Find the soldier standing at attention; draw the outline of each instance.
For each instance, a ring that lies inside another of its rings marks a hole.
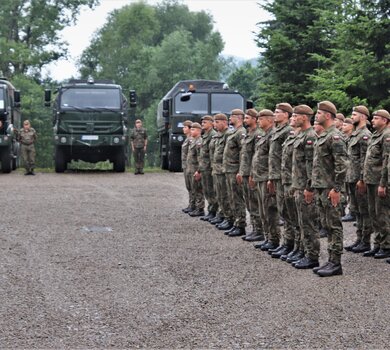
[[[284,191],[281,179],[281,169],[282,147],[283,144],[293,129],[289,126],[289,118],[291,117],[293,110],[292,106],[288,103],[280,103],[275,106],[274,114],[275,130],[271,138],[269,153],[269,172],[267,186],[267,192],[272,196],[276,196],[277,209],[279,217],[284,217],[283,214],[287,215],[284,200]],[[272,249],[268,250],[273,258],[279,258],[293,250],[294,246],[294,231],[292,227],[286,225],[284,220],[284,229],[282,232],[283,239],[281,245],[274,250]]]
[[[231,205],[232,213],[234,220],[233,227],[224,233],[232,237],[245,235],[246,219],[245,201],[244,201],[242,185],[238,183],[236,177],[239,172],[240,160],[240,153],[242,145],[242,141],[245,137],[246,131],[243,125],[243,121],[245,113],[239,109],[232,109],[230,117],[230,125],[234,126],[234,130],[230,133],[226,140],[223,156],[223,170],[225,174],[229,199]]]
[[[385,157],[385,143],[390,136],[390,130],[389,126],[390,120],[390,113],[385,110],[378,110],[373,113],[372,125],[375,130],[370,141],[365,158],[363,174],[363,180],[358,181],[356,190],[360,193],[367,191],[368,199],[368,205],[369,215],[372,221],[373,227],[375,233],[373,249],[365,252],[363,256],[373,256],[377,259],[387,258],[390,257],[390,237],[388,223],[389,212],[388,199],[382,185],[379,189]]]
[[[143,170],[144,164],[144,158],[147,146],[147,132],[145,128],[143,128],[141,119],[137,119],[135,123],[135,128],[133,129],[130,137],[132,150],[134,156],[135,168],[135,175],[140,174],[144,174]]]
[[[341,113],[337,113],[336,116],[336,118],[334,120],[334,124],[337,129],[341,132],[342,132],[342,130],[343,124],[345,120],[345,116]]]
[[[335,105],[331,102],[327,101],[323,101],[318,104],[318,109],[316,115],[316,119],[325,129],[318,138],[314,146],[313,165],[311,183],[304,192],[305,202],[310,204],[314,199],[314,192],[310,189],[314,188],[316,198],[320,211],[323,211],[328,231],[328,251],[329,259],[327,263],[319,267],[316,267],[312,270],[320,276],[324,277],[342,274],[341,255],[343,251],[343,229],[341,219],[341,215],[340,192],[345,181],[346,168],[348,159],[347,159],[345,142],[341,133],[334,125],[334,121],[337,111]]]
[[[18,138],[21,145],[21,153],[24,163],[25,168],[26,170],[25,175],[34,175],[35,159],[36,153],[34,144],[37,139],[37,135],[35,130],[31,126],[29,120],[25,120],[23,123],[23,128],[20,129]]]
[[[200,218],[202,220],[209,221],[215,217],[218,209],[218,204],[215,193],[212,173],[211,160],[210,149],[210,145],[212,138],[216,133],[213,127],[213,119],[210,115],[206,115],[202,117],[201,122],[203,132],[199,160],[199,173],[195,176],[200,176],[203,190],[204,196],[208,203],[208,215]]]
[[[189,213],[195,209],[195,204],[191,189],[191,179],[187,174],[187,160],[188,150],[191,138],[190,132],[192,123],[192,121],[188,120],[187,120],[183,122],[183,133],[186,137],[182,145],[181,154],[182,166],[185,182],[186,188],[188,192],[189,199],[189,203],[187,207],[181,210],[185,213]]]
[[[195,209],[189,213],[190,216],[195,217],[204,216],[204,199],[202,187],[201,176],[199,170],[199,162],[200,152],[202,144],[201,131],[201,125],[198,123],[192,123],[191,128],[191,138],[187,158],[187,173],[191,180],[191,185],[192,195],[194,199],[195,203]]]
[[[364,162],[368,146],[371,139],[371,133],[367,127],[367,120],[370,115],[368,109],[364,106],[357,106],[353,108],[351,119],[355,127],[348,141],[347,154],[349,159],[346,178],[347,190],[349,194],[350,202],[350,213],[352,217],[343,217],[341,221],[351,221],[356,215],[357,221],[357,238],[352,244],[344,247],[345,250],[360,253],[370,250],[370,239],[372,231],[372,224],[368,209],[368,202],[367,193],[358,193],[356,186],[358,181],[363,179],[363,174]]]
[[[240,165],[239,172],[236,176],[237,183],[243,185],[243,192],[246,208],[249,213],[253,231],[251,233],[247,233],[242,239],[251,242],[264,240],[262,225],[259,213],[259,206],[256,186],[252,187],[249,184],[249,178],[253,156],[255,149],[255,143],[257,136],[261,134],[262,131],[257,127],[257,118],[258,112],[254,109],[248,109],[244,117],[244,122],[247,127],[247,132],[245,137],[242,142],[242,146],[240,154]]]

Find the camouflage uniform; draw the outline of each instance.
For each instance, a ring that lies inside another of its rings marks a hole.
[[[371,138],[371,133],[365,126],[364,128],[356,129],[351,135],[348,142],[347,152],[349,160],[347,169],[346,178],[347,187],[350,198],[350,211],[357,213],[357,241],[363,244],[370,244],[370,236],[372,232],[372,223],[369,215],[367,193],[360,195],[356,189],[356,185],[359,180],[363,180],[363,167],[368,145]]]
[[[246,131],[244,127],[240,127],[229,134],[226,140],[223,156],[223,172],[225,173],[229,200],[231,205],[232,215],[234,219],[234,227],[244,228],[246,225],[246,216],[245,205],[242,186],[237,183],[236,176],[239,171],[239,163],[242,141],[246,134]]]
[[[223,170],[223,156],[225,144],[226,140],[230,133],[231,132],[227,129],[213,136],[214,142],[213,167],[213,171],[216,177],[216,191],[218,203],[220,210],[220,216],[223,217],[230,222],[233,222],[233,218],[231,208],[229,201],[227,190],[227,186],[225,174]]]
[[[144,159],[145,153],[144,148],[145,144],[145,140],[147,140],[147,132],[145,128],[141,127],[142,128],[134,128],[130,136],[130,139],[134,147],[134,149],[133,153],[136,171],[141,172],[143,172],[142,171],[144,167]]]
[[[290,134],[291,128],[287,122],[286,124],[277,126],[271,138],[270,144],[269,155],[269,171],[268,180],[272,181],[274,185],[276,194],[276,200],[279,217],[283,217],[284,219],[283,212],[286,216],[287,212],[284,201],[284,190],[281,179],[281,166],[282,150],[282,146],[285,141]],[[294,231],[292,227],[287,227],[287,224],[285,220],[284,231],[282,232],[283,236],[283,243],[285,246],[292,247],[294,244]]]
[[[305,130],[300,131],[295,140],[294,144],[292,172],[292,187],[295,191],[294,195],[297,208],[301,239],[305,254],[309,258],[315,261],[319,260],[320,245],[319,234],[315,227],[315,222],[317,217],[315,201],[309,204],[304,200],[304,190],[306,189],[312,191],[311,186],[311,181],[313,161],[313,157],[314,145],[316,141],[316,134],[313,128],[311,127]]]
[[[388,227],[389,207],[389,196],[382,198],[377,195],[378,187],[382,177],[382,171],[384,167],[384,161],[386,153],[385,147],[385,143],[390,136],[390,128],[384,128],[383,130],[374,132],[368,147],[364,163],[363,174],[363,180],[367,186],[368,204],[369,215],[372,221],[373,228],[375,233],[374,242],[374,249],[378,249],[378,248],[386,250],[390,249],[390,228]]]
[[[275,129],[271,128],[257,137],[255,148],[255,152],[252,161],[251,176],[256,183],[258,192],[257,191],[258,196],[260,215],[266,240],[274,245],[279,245],[280,237],[279,217],[278,214],[276,200],[276,195],[271,195],[267,192],[268,170],[269,172],[268,162],[270,141]]]
[[[208,203],[208,213],[216,213],[218,209],[218,204],[214,188],[214,183],[212,173],[211,156],[210,145],[212,138],[216,133],[215,130],[211,129],[210,131],[206,132],[202,135],[202,145],[200,151],[199,165],[199,169],[201,174],[201,178],[204,196]]]
[[[341,263],[341,256],[343,249],[343,229],[341,219],[341,203],[335,208],[328,197],[330,191],[334,188],[341,189],[345,181],[347,159],[345,142],[340,132],[333,125],[319,135],[314,147],[313,163],[311,187],[316,189],[317,202],[320,210],[324,212],[325,219],[328,232],[328,247],[329,261],[337,265]]]
[[[262,135],[262,131],[258,128],[257,128],[252,131],[248,131],[245,137],[242,141],[242,146],[240,154],[240,164],[239,173],[243,179],[243,194],[246,207],[250,215],[250,218],[254,233],[263,233],[262,224],[259,213],[259,205],[257,192],[257,188],[251,188],[249,185],[249,179],[251,168],[252,160],[255,150],[255,142],[258,136]]]
[[[36,132],[34,128],[30,127],[27,131],[23,128],[19,130],[19,141],[21,144],[21,153],[27,173],[32,173],[35,167],[35,159],[36,153],[34,144],[37,138]]]
[[[192,137],[189,144],[187,159],[187,173],[191,180],[191,186],[192,196],[194,199],[195,209],[204,210],[204,199],[201,180],[196,181],[194,176],[195,172],[199,171],[199,163],[200,151],[202,144],[202,139],[200,136],[196,138]]]
[[[188,175],[187,168],[187,158],[191,137],[187,136],[182,145],[182,150],[181,154],[182,162],[182,166],[185,182],[186,188],[188,192],[189,196],[189,201],[188,208],[195,209],[195,202],[194,198],[192,194],[191,180],[191,176]]]

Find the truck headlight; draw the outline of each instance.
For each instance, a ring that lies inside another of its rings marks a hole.
[[[116,144],[118,144],[120,140],[119,141],[119,137],[114,137],[113,142]]]
[[[60,140],[61,143],[66,143],[67,140],[66,137],[61,137]]]
[[[183,136],[179,135],[181,136],[178,136],[178,141],[181,142],[184,140]]]

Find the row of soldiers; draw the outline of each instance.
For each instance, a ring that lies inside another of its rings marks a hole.
[[[182,146],[182,162],[186,185],[189,195],[189,206],[182,211],[211,223],[230,237],[242,236],[245,241],[256,242],[255,247],[268,252],[274,258],[279,258],[290,263],[297,269],[311,269],[321,277],[342,275],[341,255],[343,251],[342,200],[344,195],[348,197],[350,210],[357,218],[356,241],[344,249],[379,259],[390,257],[390,195],[389,191],[390,113],[382,108],[372,113],[372,134],[368,128],[370,114],[366,106],[354,106],[351,117],[340,123],[340,115],[332,101],[318,102],[316,114],[308,105],[299,105],[293,108],[289,103],[278,103],[274,110],[264,109],[259,112],[252,108],[245,112],[239,109],[232,110],[229,118],[223,113],[202,116],[201,124],[185,120],[183,128],[186,139]],[[319,259],[320,247],[319,230],[321,226],[327,230],[329,260],[320,266]],[[245,233],[247,210],[253,231]],[[207,200],[208,215],[203,211]],[[280,225],[279,218],[283,218],[283,230]]]

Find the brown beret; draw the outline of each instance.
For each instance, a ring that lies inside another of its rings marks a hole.
[[[245,113],[240,109],[234,109],[231,111],[231,115],[243,115],[244,117]]]
[[[192,122],[191,128],[195,128],[200,129],[202,128],[200,124],[196,122],[194,122],[193,124]]]
[[[381,109],[379,110],[378,110],[374,112],[373,111],[373,116],[379,116],[387,119],[390,120],[390,114],[387,110]]]
[[[219,114],[214,115],[214,119],[215,121],[218,120],[223,120],[227,121],[228,119],[226,115],[222,113],[217,113]]]
[[[345,119],[345,116],[341,113],[337,113],[336,116],[336,118],[342,121],[343,123]]]
[[[306,105],[302,104],[304,105],[299,105],[295,107],[294,106],[293,113],[297,114],[301,114],[311,116],[314,114],[313,110],[307,105]]]
[[[353,111],[358,112],[367,116],[368,118],[370,115],[368,108],[362,105],[360,105],[358,106],[353,107]]]
[[[349,117],[345,118],[346,119],[342,122],[349,124],[352,124],[353,126],[353,120]]]
[[[183,122],[183,126],[191,127],[192,123],[192,121],[188,120],[187,120]]]
[[[251,109],[247,109],[246,112],[246,114],[252,117],[256,118],[258,115],[258,111],[257,113],[256,109],[252,108]]]
[[[291,105],[288,103],[279,103],[278,105],[277,103],[275,108],[278,109],[285,111],[283,112],[291,113],[291,114],[293,113],[293,109]]]
[[[324,110],[322,111],[328,112],[336,116],[337,112],[337,110],[335,106],[332,102],[328,101],[321,101],[323,102],[318,103],[317,108],[320,110]]]
[[[206,115],[202,117],[201,120],[203,121],[204,120],[209,121],[213,121],[214,120],[212,116],[208,115]]]
[[[274,112],[268,109],[264,109],[262,110],[258,113],[258,117],[262,117],[263,116],[268,117],[272,117],[274,116]]]
[[[138,119],[134,122],[137,123],[141,123],[143,122],[139,119]]]

